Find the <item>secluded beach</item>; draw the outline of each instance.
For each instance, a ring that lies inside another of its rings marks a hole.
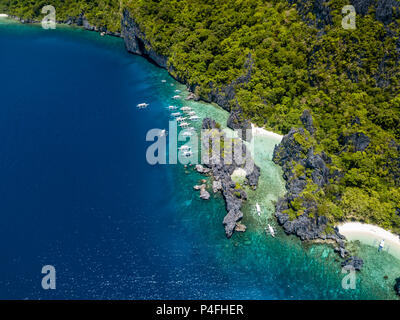
[[[400,259],[400,238],[396,235],[377,226],[368,224],[364,224],[359,222],[348,222],[338,226],[339,232],[345,236],[349,241],[354,241],[358,240],[363,243],[378,248],[380,241],[385,239],[385,243],[383,251],[385,251],[397,258]]]
[[[0,14],[0,18],[8,17],[8,15],[6,14]]]
[[[282,139],[283,137],[283,136],[273,132],[265,130],[265,129],[258,127],[253,124],[251,124],[252,128],[252,132],[253,136],[261,136],[272,137],[278,139]]]

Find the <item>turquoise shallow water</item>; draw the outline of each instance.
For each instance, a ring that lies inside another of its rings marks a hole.
[[[145,141],[146,132],[153,128],[167,129],[171,113],[165,108],[170,105],[190,105],[201,117],[210,116],[222,124],[226,123],[227,113],[218,107],[204,103],[172,99],[178,89],[185,95],[185,87],[173,80],[167,73],[139,57],[127,54],[121,40],[71,28],[61,28],[48,32],[39,27],[4,23],[0,22],[0,55],[0,65],[3,75],[0,80],[1,106],[0,111],[1,193],[4,197],[0,205],[2,220],[0,225],[1,261],[5,261],[0,268],[0,298],[61,298],[178,299],[394,299],[394,278],[400,275],[400,262],[386,253],[378,255],[375,248],[355,243],[353,251],[365,260],[365,268],[357,275],[356,290],[344,290],[339,259],[330,246],[305,244],[284,234],[273,218],[273,202],[285,192],[280,168],[271,162],[273,147],[280,139],[257,137],[255,143],[255,158],[262,174],[258,191],[248,191],[250,198],[244,207],[244,223],[248,228],[245,234],[235,233],[231,240],[225,238],[222,222],[225,212],[223,198],[212,193],[210,201],[202,201],[192,187],[205,177],[181,165],[150,166],[145,160],[145,152],[150,143]],[[40,289],[41,266],[45,264],[54,264],[57,270],[57,288],[53,293]],[[263,231],[268,222],[276,226],[277,236],[274,240]],[[261,203],[263,215],[259,218],[254,209],[255,202]],[[149,108],[140,110],[135,107],[140,102],[150,102]]]

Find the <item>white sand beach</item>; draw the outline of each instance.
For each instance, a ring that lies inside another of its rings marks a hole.
[[[272,137],[278,139],[282,139],[283,137],[283,136],[273,132],[265,130],[265,129],[258,127],[253,124],[251,124],[252,128],[252,132],[253,136],[261,136]]]
[[[2,14],[1,12],[0,17],[0,18],[4,18],[9,16],[6,14]]]
[[[358,222],[348,222],[338,226],[339,232],[347,238],[347,240],[352,241],[358,240],[363,243],[378,248],[380,241],[385,239],[385,243],[383,251],[385,251],[397,258],[400,259],[400,237],[380,227],[374,225],[366,224]]]

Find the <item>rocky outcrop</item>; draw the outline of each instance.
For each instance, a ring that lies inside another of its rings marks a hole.
[[[200,189],[200,198],[204,200],[208,200],[210,197],[210,195],[206,189],[206,187],[207,186],[203,185],[202,186]]]
[[[311,1],[305,0],[287,0],[291,4],[295,4],[298,12],[303,21],[310,25],[315,25],[317,28],[322,29],[327,25],[332,24],[332,17],[330,13],[330,9],[328,5],[329,0],[315,0]],[[310,19],[310,13],[314,14],[315,20]]]
[[[214,193],[216,193],[221,190],[222,190],[222,185],[221,181],[217,180],[214,180],[213,183],[212,188]]]
[[[357,271],[360,271],[362,268],[364,263],[362,259],[358,257],[354,256],[352,256],[350,257],[341,263],[342,267],[345,268],[351,268]]]
[[[163,68],[167,69],[167,63],[168,57],[157,53],[152,47],[145,35],[133,19],[132,19],[128,10],[124,8],[121,23],[121,33],[124,40],[127,51],[136,54],[146,57],[152,61],[159,66]]]
[[[374,9],[376,19],[381,22],[385,24],[389,24],[400,16],[400,2],[397,0],[377,0],[379,1],[371,0],[350,0],[351,4],[355,7],[357,13],[359,14],[366,15],[370,9]]]
[[[252,129],[251,122],[244,117],[243,112],[241,108],[237,102],[234,108],[232,108],[229,116],[227,122],[227,126],[232,129],[238,131],[239,135],[242,139],[247,141],[251,141],[252,137]]]
[[[237,222],[243,218],[243,214],[241,210],[242,204],[247,198],[246,192],[242,189],[232,180],[231,176],[234,171],[239,168],[248,168],[248,162],[253,161],[251,158],[245,157],[244,159],[244,163],[237,163],[235,160],[235,154],[233,154],[232,161],[225,163],[225,159],[220,155],[224,154],[224,149],[223,147],[219,154],[209,154],[209,159],[202,158],[203,165],[211,170],[211,173],[214,179],[213,186],[213,191],[216,192],[221,191],[225,202],[227,213],[223,220],[226,236],[230,239],[237,226]],[[224,133],[220,130],[215,121],[209,118],[205,118],[201,128],[211,130],[212,134],[210,136],[204,135],[203,137],[202,146],[203,150],[207,150],[211,144],[210,139],[211,136],[221,141],[226,138]],[[259,168],[252,162],[254,173],[250,172],[247,175],[252,177],[247,179],[248,184],[255,186],[257,185],[259,176]],[[247,156],[246,147],[242,142],[240,148],[234,148],[234,152],[242,152],[242,156],[246,156]]]
[[[249,53],[247,57],[246,61],[244,65],[244,71],[245,69],[244,75],[240,76],[235,80],[229,84],[220,88],[215,85],[212,81],[209,85],[211,90],[208,96],[208,101],[217,103],[220,106],[229,112],[231,109],[231,101],[235,101],[234,100],[236,96],[235,91],[235,87],[248,84],[251,80],[254,62],[251,54]]]
[[[370,138],[362,132],[358,132],[350,135],[345,135],[341,134],[338,139],[339,144],[345,147],[343,151],[355,151],[353,152],[361,151],[365,151],[367,147],[368,147],[370,143]]]
[[[292,128],[290,132],[284,136],[280,144],[275,147],[273,157],[273,161],[282,167],[287,191],[286,195],[277,201],[275,215],[279,223],[287,234],[293,234],[297,236],[302,240],[314,240],[319,239],[336,241],[340,248],[344,248],[344,238],[336,229],[328,228],[329,222],[325,216],[318,214],[317,204],[312,198],[304,197],[303,192],[309,184],[314,184],[318,191],[329,184],[331,179],[335,179],[340,173],[336,172],[331,173],[328,166],[331,161],[330,158],[323,153],[319,154],[315,153],[310,141],[311,137],[307,135],[303,128],[296,129]],[[308,125],[310,130],[315,131],[310,120],[306,113],[302,118],[308,118],[304,122]]]
[[[304,110],[300,118],[300,119],[303,124],[305,129],[306,129],[313,135],[315,131],[315,129],[313,125],[313,119],[309,110]]]
[[[345,248],[341,247],[336,247],[335,246],[334,251],[339,254],[341,258],[345,258],[349,253],[348,252]]]
[[[238,232],[245,232],[247,228],[244,224],[240,223],[236,223],[235,231]]]
[[[198,164],[195,166],[195,170],[199,173],[203,174],[207,174],[211,171],[210,170],[209,168],[206,168],[200,164]]]

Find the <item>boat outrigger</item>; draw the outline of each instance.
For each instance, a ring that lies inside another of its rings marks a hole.
[[[180,95],[177,95],[173,96],[173,100],[174,98],[176,100],[181,98],[181,96]]]
[[[182,146],[178,148],[178,149],[183,152],[188,151],[192,150],[191,149],[189,146],[185,145]]]
[[[186,137],[191,136],[192,136],[192,132],[188,131],[187,132],[187,128],[186,131],[182,132],[182,136]]]
[[[193,121],[197,121],[201,118],[196,115],[192,115],[194,116],[190,116],[189,119],[189,120]]]
[[[136,106],[139,108],[146,108],[150,105],[146,103],[145,103],[141,103]]]
[[[261,216],[261,209],[259,204],[257,202],[256,205],[256,209],[258,216]]]
[[[188,112],[192,110],[190,107],[186,106],[183,107],[179,110],[186,112]]]
[[[174,117],[178,117],[182,114],[179,112],[174,113],[170,114]]]
[[[187,128],[189,125],[189,123],[185,122],[183,122],[178,125],[182,128]]]
[[[175,106],[168,106],[169,111],[170,110],[174,110],[178,108]]]

